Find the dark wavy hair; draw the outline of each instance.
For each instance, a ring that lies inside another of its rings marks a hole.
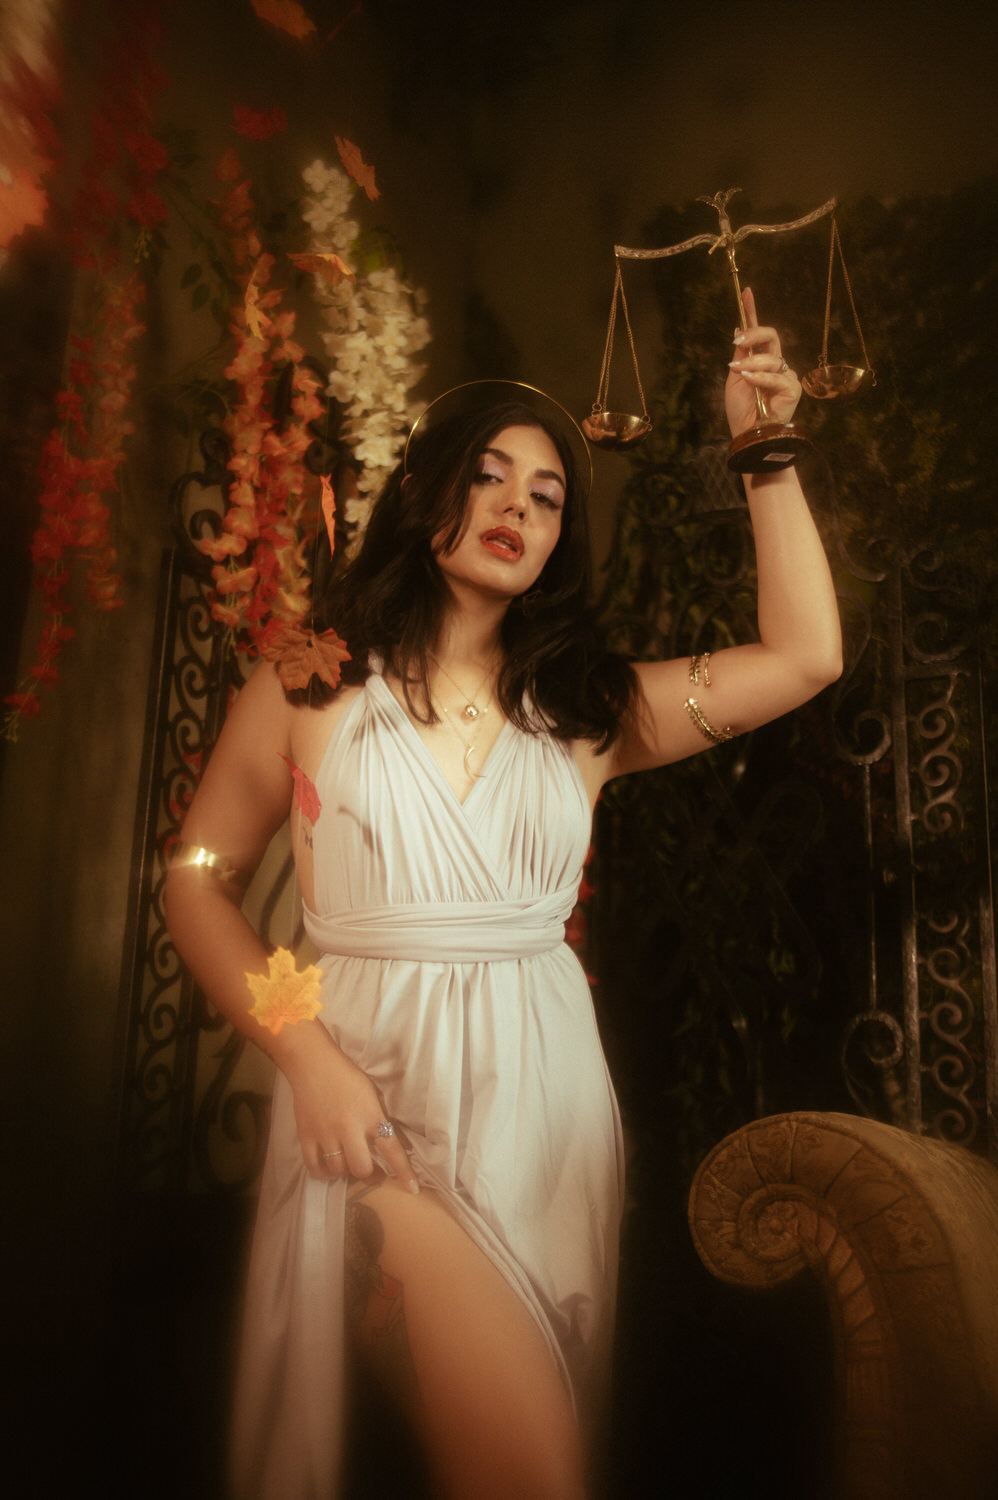
[[[405,475],[401,464],[393,473],[375,505],[358,555],[332,579],[316,611],[319,627],[333,627],[346,641],[352,657],[342,668],[343,683],[362,683],[370,673],[368,658],[374,652],[401,681],[410,711],[425,724],[437,721],[429,693],[432,651],[445,619],[448,593],[434,553],[433,539],[443,537],[445,550],[456,544],[464,524],[468,499],[481,455],[498,433],[511,425],[541,428],[556,446],[566,476],[566,493],[559,538],[534,587],[511,602],[500,629],[504,660],[495,689],[504,715],[526,733],[544,729],[562,739],[585,738],[606,750],[616,738],[622,718],[633,709],[636,687],[634,672],[627,660],[605,649],[591,605],[591,565],[586,496],[570,444],[559,429],[525,404],[509,402],[461,413],[412,438]]]

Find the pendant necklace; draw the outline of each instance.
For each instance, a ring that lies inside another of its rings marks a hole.
[[[466,701],[461,711],[461,716],[469,720],[474,720],[488,712],[488,705],[485,709],[480,708],[475,701],[492,674],[492,666],[490,665],[474,694]],[[456,690],[460,696],[464,696],[463,691],[450,674],[446,671],[435,657],[430,657],[436,667],[447,679]],[[443,708],[445,715],[447,714],[447,709]]]
[[[474,742],[468,742],[445,706],[442,710],[444,718],[464,746],[463,764],[465,772],[469,778],[474,780],[481,779],[486,773],[477,773],[471,768],[470,758],[477,748]],[[488,708],[481,710],[476,710],[476,716],[484,717]]]
[[[481,779],[486,773],[477,773],[471,768],[470,759],[477,747],[474,743],[467,740],[445,705],[441,705],[444,718],[464,746],[463,764],[466,775],[473,780]],[[460,714],[463,719],[474,721],[487,715],[490,705],[479,706],[476,700],[491,675],[492,670],[490,666],[474,694],[468,699],[460,710]],[[464,696],[462,689],[435,658],[431,658],[438,669],[455,688],[460,696]]]

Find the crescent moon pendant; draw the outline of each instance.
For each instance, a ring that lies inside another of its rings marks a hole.
[[[480,779],[485,773],[475,773],[468,762],[475,748],[475,745],[468,745],[465,750],[463,761],[465,770],[470,779]]]

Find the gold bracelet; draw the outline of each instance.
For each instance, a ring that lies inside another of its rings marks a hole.
[[[250,873],[237,868],[228,857],[205,848],[181,841],[177,844],[175,852],[170,862],[171,869],[192,866],[209,872],[223,882],[248,885],[251,878]]]
[[[715,744],[720,744],[734,738],[734,731],[729,727],[719,730],[710,724],[702,713],[698,704],[694,698],[690,697],[686,700],[685,707],[688,714],[695,727],[709,740]]]
[[[710,652],[691,655],[688,673],[689,680],[695,685],[699,685],[701,669],[703,674],[704,686],[710,686],[709,666]]]

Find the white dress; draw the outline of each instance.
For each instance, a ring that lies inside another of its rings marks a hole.
[[[564,939],[588,846],[591,822],[584,787],[568,746],[546,735],[525,735],[506,722],[466,800],[462,805],[381,676],[374,674],[337,722],[315,783],[323,806],[314,831],[315,911],[306,911],[307,930],[324,955],[323,1021],[344,1051],[371,1077],[404,1136],[423,1189],[435,1190],[533,1313],[585,1423],[605,1390],[612,1328],[623,1176],[619,1122],[583,971]],[[344,1183],[311,1179],[303,1167],[288,1084],[279,1074],[252,1256],[234,1435],[238,1500],[329,1500],[337,1494],[342,1396]]]

